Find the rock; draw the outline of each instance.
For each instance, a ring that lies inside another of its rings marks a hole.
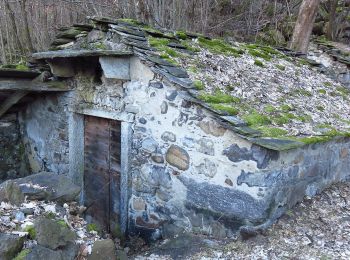
[[[163,101],[161,105],[161,114],[166,114],[168,110],[168,105],[166,101]]]
[[[145,152],[150,153],[151,153],[155,152],[158,146],[158,143],[152,138],[147,138],[143,140],[141,149]]]
[[[76,238],[76,234],[72,231],[63,223],[58,222],[54,220],[49,219],[45,217],[40,217],[35,220],[34,227],[36,231],[36,237],[38,244],[55,250],[59,247],[66,246],[70,242],[74,242],[75,238]]]
[[[202,121],[197,125],[207,134],[208,134],[212,135],[216,137],[219,137],[224,135],[226,131],[227,130],[216,123],[212,121]]]
[[[18,221],[23,221],[25,218],[25,216],[23,212],[21,211],[17,211],[15,214],[15,219]]]
[[[87,259],[90,260],[102,260],[100,259],[107,260],[115,260],[117,259],[117,255],[115,246],[113,240],[109,239],[105,239],[107,240],[100,240],[95,242],[93,246],[91,255],[89,255]]]
[[[176,236],[180,235],[185,232],[185,230],[182,226],[183,223],[179,222],[181,223],[174,222],[176,223],[167,223],[163,225],[162,234],[163,238],[167,239],[176,237]]]
[[[152,154],[151,159],[155,162],[160,164],[164,163],[164,158],[162,154]]]
[[[240,147],[236,144],[234,144],[227,148],[223,151],[223,154],[227,156],[230,161],[234,162],[238,162],[246,160],[252,160],[257,162],[257,166],[259,169],[263,169],[267,167],[268,163],[272,160],[277,160],[279,157],[279,153],[275,151],[269,150],[256,145],[254,145],[249,149],[245,147]]]
[[[58,175],[51,173],[46,172],[42,172],[37,174],[31,175],[24,178],[6,181],[0,185],[0,200],[7,200],[12,202],[17,205],[23,201],[24,196],[31,200],[45,200],[56,201],[62,203],[74,201],[79,194],[81,189],[76,185],[72,183],[71,179],[63,175]]]
[[[260,223],[266,220],[267,216],[266,211],[269,206],[267,201],[259,200],[244,192],[227,187],[224,187],[206,182],[198,182],[191,178],[187,178],[184,174],[177,177],[187,188],[186,199],[189,208],[192,208],[196,211],[203,211],[208,216],[217,214],[217,212],[220,212],[221,220],[235,219],[234,224],[230,228],[237,228],[243,224],[242,220],[248,219],[247,220],[255,223],[259,222]]]
[[[166,66],[161,66],[161,68],[165,69],[167,72],[176,77],[183,78],[188,78],[188,75],[186,71],[180,68],[171,66],[172,67]]]
[[[143,211],[146,209],[146,205],[145,201],[141,198],[135,198],[137,197],[133,198],[133,204],[132,202],[133,208],[134,210]]]
[[[211,178],[212,178],[216,175],[217,171],[217,167],[216,164],[208,159],[204,159],[204,162],[202,163],[198,166],[196,166],[197,171],[198,169],[199,174],[203,174],[208,177]]]
[[[15,183],[11,180],[9,180],[1,184],[0,185],[0,202],[8,202],[15,205],[20,205],[23,201],[24,203],[24,195],[21,190],[18,184]]]
[[[170,189],[172,185],[170,174],[166,169],[167,168],[156,165],[148,164],[146,164],[142,166],[141,171],[141,177],[144,183],[156,188],[163,187],[167,189]]]
[[[175,90],[171,91],[170,91],[166,93],[166,99],[170,101],[174,101],[176,98],[178,94],[179,93]]]
[[[225,183],[230,186],[233,186],[233,183],[231,179],[227,178],[226,177]]]
[[[57,36],[55,37],[60,38],[75,39],[75,36],[79,35],[82,31],[75,28],[69,28],[69,29],[62,32],[57,35]]]
[[[142,124],[146,124],[147,122],[148,121],[144,118],[142,116],[139,120],[140,123]]]
[[[163,83],[161,82],[150,82],[150,85],[149,86],[154,88],[161,89],[163,88]]]
[[[168,142],[175,142],[176,140],[176,135],[171,132],[166,131],[166,132],[163,133],[161,137],[163,141]]]
[[[218,239],[222,239],[226,238],[227,234],[226,236],[226,230],[224,226],[218,222],[213,222],[211,225],[211,234],[214,238]]]
[[[215,155],[214,144],[210,139],[202,138],[198,140],[198,146],[197,151],[204,154],[213,156]]]
[[[22,236],[22,238],[16,235],[4,234],[0,233],[0,259],[3,260],[11,260],[20,252],[23,247],[24,242],[24,238]]]
[[[106,33],[102,31],[98,30],[93,30],[88,34],[87,39],[88,43],[96,42],[97,41],[102,40],[105,36]]]
[[[190,158],[187,152],[187,151],[180,147],[175,145],[171,145],[166,154],[166,161],[171,165],[181,170],[186,170],[189,168]]]
[[[36,245],[36,246],[32,248],[30,252],[25,258],[25,260],[37,260],[41,259],[54,260],[72,260],[75,258],[63,258],[62,252],[60,250],[56,251],[50,249],[39,245]]]
[[[117,259],[120,260],[128,260],[128,258],[126,252],[122,250],[117,250]]]

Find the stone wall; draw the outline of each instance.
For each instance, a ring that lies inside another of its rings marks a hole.
[[[23,140],[31,171],[33,173],[44,171],[48,171],[60,174],[67,174],[69,165],[68,152],[69,145],[68,142],[68,110],[69,94],[45,94],[45,96],[38,97],[36,100],[28,105],[26,110],[21,115],[20,120],[23,133]]]
[[[22,117],[22,126],[25,133],[26,150],[29,151],[31,168],[38,171],[44,169],[59,173],[67,173],[69,164],[68,146],[74,144],[68,144],[68,118],[70,114],[80,115],[85,114],[110,118],[131,123],[132,128],[132,140],[129,171],[123,173],[129,176],[128,188],[121,192],[128,192],[129,232],[153,240],[163,237],[170,237],[182,232],[194,232],[221,238],[232,236],[241,226],[258,226],[270,223],[298,201],[305,195],[312,196],[333,182],[346,179],[349,159],[350,138],[326,143],[316,144],[285,152],[277,152],[254,145],[221,125],[215,115],[193,102],[188,93],[155,74],[136,58],[130,58],[130,80],[113,79],[113,74],[107,78],[103,74],[100,81],[91,72],[79,72],[73,80],[76,90],[69,94],[47,96],[34,101]],[[84,173],[78,166],[72,176]],[[113,66],[113,58],[107,62]]]
[[[28,175],[27,162],[25,158],[24,147],[21,138],[20,128],[19,126],[16,114],[12,114],[2,118],[0,121],[0,183],[5,180],[10,179],[22,177]]]

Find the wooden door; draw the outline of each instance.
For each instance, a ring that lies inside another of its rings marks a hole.
[[[102,229],[108,232],[119,224],[120,200],[120,157],[121,151],[120,132],[121,126],[119,121],[112,120],[90,116],[85,116],[85,140],[84,155],[85,159],[84,174],[84,197],[87,208],[86,214],[92,217],[92,221],[100,225]]]

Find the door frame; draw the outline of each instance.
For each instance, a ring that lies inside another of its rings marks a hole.
[[[84,203],[84,117],[85,115],[120,121],[121,123],[121,164],[120,195],[120,226],[121,230],[124,234],[127,232],[128,222],[128,207],[130,195],[129,177],[130,175],[130,160],[132,140],[133,133],[132,129],[132,125],[134,118],[134,114],[109,112],[91,109],[80,109],[71,112],[69,116],[69,175],[75,184],[81,187],[82,192],[81,192],[79,201],[82,206]]]

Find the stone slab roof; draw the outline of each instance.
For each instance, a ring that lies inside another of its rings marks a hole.
[[[116,19],[96,17],[91,17],[91,26],[67,28],[60,33],[53,45],[53,49],[65,51],[43,54],[34,54],[36,58],[53,58],[58,53],[64,53],[61,57],[91,52],[97,55],[106,51],[117,51],[135,54],[157,74],[189,92],[190,100],[213,112],[225,127],[229,128],[250,141],[273,150],[286,150],[317,142],[327,141],[331,139],[348,137],[350,132],[350,109],[349,90],[337,82],[323,74],[321,66],[288,49],[275,49],[268,46],[224,41],[219,39],[211,39],[202,35],[181,31],[175,32],[160,28],[154,28],[130,19]],[[343,58],[339,61],[348,60]]]
[[[38,76],[40,75],[40,73],[35,71],[28,71],[12,69],[8,69],[0,68],[0,78],[7,78],[26,79],[33,79]]]
[[[129,56],[133,54],[131,51],[124,51],[104,50],[60,50],[56,51],[50,51],[37,53],[33,54],[33,58],[40,60],[41,59],[45,59],[64,58],[71,58],[86,57],[90,57],[111,56]]]

